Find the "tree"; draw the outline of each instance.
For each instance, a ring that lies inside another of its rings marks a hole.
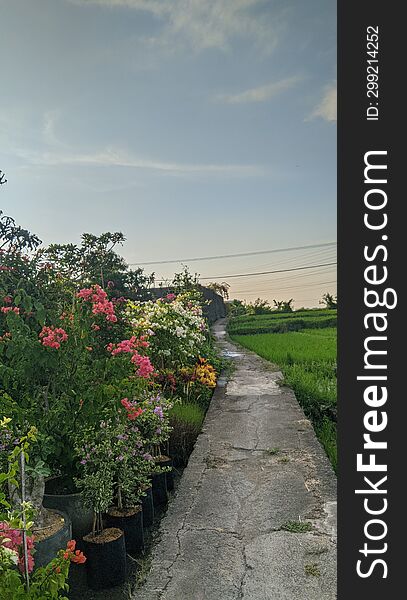
[[[13,253],[25,251],[32,251],[38,248],[42,242],[36,235],[16,224],[15,220],[11,217],[4,215],[3,211],[0,210],[0,249],[4,252]]]
[[[328,309],[337,309],[337,295],[333,295],[327,292],[322,296],[322,300],[319,301],[319,304],[323,305]]]
[[[261,298],[257,298],[253,303],[247,305],[247,310],[248,314],[266,314],[272,311],[268,301],[266,300],[262,300]]]
[[[229,298],[229,290],[230,286],[228,283],[224,282],[221,283],[217,282],[213,282],[208,284],[207,283],[206,287],[213,290],[214,292],[218,294],[226,300],[230,299]]]
[[[293,310],[292,304],[294,300],[293,298],[292,298],[287,301],[278,301],[274,299],[273,301],[274,305],[276,311],[283,312],[292,312]]]
[[[80,245],[72,244],[53,244],[41,251],[42,260],[49,263],[64,276],[68,279],[74,280],[78,285],[88,285],[97,283],[103,288],[110,288],[110,295],[117,296],[125,296],[135,300],[143,300],[149,297],[148,288],[153,282],[154,276],[145,274],[143,268],[130,269],[126,262],[115,250],[116,246],[124,244],[125,238],[121,232],[106,232],[98,236],[88,233],[82,235]]]

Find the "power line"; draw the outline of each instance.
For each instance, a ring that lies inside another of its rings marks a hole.
[[[336,262],[332,262],[316,265],[312,265],[293,268],[289,269],[285,269],[270,271],[258,272],[254,273],[234,274],[219,276],[204,277],[200,277],[201,280],[222,279],[236,278],[243,277],[255,276],[264,275],[275,273],[289,272],[294,271],[304,270],[306,269],[323,267],[327,266],[336,265]],[[160,282],[164,282],[169,281],[166,279],[154,280]]]
[[[187,262],[195,262],[207,260],[214,260],[228,258],[252,256],[274,253],[301,250],[312,248],[321,248],[336,245],[336,242],[330,242],[328,243],[318,244],[294,247],[283,248],[261,251],[256,251],[252,252],[231,254],[200,257],[177,259],[170,260],[152,261],[133,263],[128,263],[129,266],[144,265],[144,266]]]
[[[281,287],[275,284],[273,284],[271,288],[258,290],[254,290],[250,289],[246,290],[233,290],[233,294],[246,294],[267,293],[275,291],[281,291],[292,290],[316,287],[334,284],[338,284],[336,280],[332,280],[328,281],[318,282],[306,284],[301,284],[294,286],[285,287],[284,285]]]

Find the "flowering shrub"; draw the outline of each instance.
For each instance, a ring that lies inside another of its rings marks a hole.
[[[199,355],[199,351],[206,338],[207,326],[202,314],[202,309],[199,303],[188,294],[181,295],[176,297],[172,294],[166,298],[155,301],[139,302],[128,302],[127,307],[127,316],[136,335],[147,337],[150,347],[149,352],[154,364],[162,369],[174,366],[176,364],[182,365],[187,364],[195,357]]]
[[[67,543],[67,548],[60,550],[55,558],[45,566],[37,569],[30,578],[30,584],[28,588],[23,577],[18,571],[11,567],[6,567],[3,559],[4,554],[4,547],[0,546],[0,600],[68,600],[66,596],[60,593],[69,590],[67,582],[71,563],[83,564],[87,559],[81,551],[75,550],[76,544],[75,540],[72,540]],[[10,565],[14,564],[14,560],[11,556]]]
[[[34,537],[31,532],[33,511],[29,503],[21,503],[19,507],[12,509],[4,489],[6,484],[18,487],[19,459],[22,453],[27,461],[30,444],[36,440],[36,433],[35,429],[30,429],[27,435],[20,438],[7,458],[8,469],[0,474],[0,600],[21,600],[25,599],[38,600],[64,600],[65,597],[60,595],[61,590],[68,590],[67,580],[69,571],[70,562],[82,563],[87,560],[81,551],[75,550],[76,544],[74,540],[69,541],[65,549],[60,550],[56,558],[44,567],[38,568],[33,574],[34,560],[32,553],[34,544]],[[0,431],[9,431],[10,418],[3,418],[0,422]],[[24,543],[23,531],[26,535]]]
[[[78,486],[82,491],[84,503],[94,511],[93,535],[97,535],[103,528],[102,514],[114,503],[119,508],[135,506],[140,500],[143,486],[147,485],[149,481],[148,477],[150,470],[149,462],[150,458],[146,454],[142,436],[139,428],[132,413],[133,405],[123,398],[122,403],[126,408],[128,418],[102,421],[96,431],[84,430],[76,448],[78,457],[82,466],[82,471],[77,481]]]
[[[24,556],[22,531],[19,529],[12,528],[8,522],[0,522],[0,546],[3,550],[6,549],[10,550],[9,557],[12,563],[18,566],[19,572],[24,573]],[[27,536],[27,544],[28,556],[27,554],[28,571],[31,573],[34,567],[34,559],[32,553],[34,546],[34,536]]]
[[[22,564],[21,510],[11,518],[11,501],[18,502],[17,466],[6,459],[7,451],[16,457],[22,446],[21,432],[32,426],[36,441],[31,462],[26,465],[26,485],[31,480],[41,491],[47,474],[60,475],[64,486],[71,491],[82,491],[84,502],[94,510],[94,534],[102,529],[102,514],[113,504],[119,508],[131,507],[138,503],[161,454],[167,453],[171,434],[170,415],[174,403],[186,402],[199,404],[203,415],[216,382],[216,365],[210,352],[208,327],[202,313],[202,303],[192,281],[179,278],[175,291],[156,301],[130,301],[123,296],[133,287],[132,298],[151,297],[134,292],[142,280],[140,271],[132,282],[124,261],[109,250],[109,236],[98,239],[88,235],[86,256],[68,246],[55,245],[44,253],[25,253],[20,246],[11,244],[8,252],[0,253],[0,370],[2,411],[13,420],[0,428],[0,469],[5,471],[12,492],[6,490],[0,477],[0,526],[0,573],[5,581],[15,586],[15,596],[7,595],[0,585],[0,600],[12,598],[57,598],[60,590],[66,589],[66,577],[70,561],[82,563],[84,559],[71,542],[47,568],[33,572],[29,597],[21,573]],[[24,510],[30,524],[41,516],[41,495],[38,491],[36,506],[26,506]],[[33,557],[28,553],[28,568],[32,571]],[[28,550],[32,549],[33,539],[28,534]],[[102,274],[108,254],[110,267]],[[122,269],[120,277],[116,277],[115,267]]]
[[[216,387],[216,372],[214,368],[207,360],[203,358],[199,358],[199,361],[194,370],[196,380],[208,388],[212,388]]]
[[[90,302],[92,306],[92,315],[103,315],[108,322],[117,322],[117,315],[116,317],[114,306],[112,302],[108,300],[107,293],[98,285],[94,285],[90,288],[84,288],[78,292],[77,297],[82,299],[87,302]]]
[[[58,349],[61,347],[61,342],[67,342],[68,336],[64,329],[57,327],[52,326],[50,327],[44,326],[39,334],[39,337],[43,346],[47,346],[51,348]]]

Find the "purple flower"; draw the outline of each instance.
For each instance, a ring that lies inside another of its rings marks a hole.
[[[87,462],[87,460],[83,459],[80,461],[80,464],[85,465]]]
[[[116,459],[116,461],[122,461],[124,460],[124,456],[123,455],[119,455]]]
[[[157,406],[154,410],[154,414],[158,415],[161,420],[164,418],[163,410],[162,410],[161,406]]]
[[[142,456],[144,460],[150,461],[154,458],[148,453],[144,453],[146,454],[142,454],[144,455]]]

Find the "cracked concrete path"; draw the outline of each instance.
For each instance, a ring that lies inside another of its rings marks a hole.
[[[235,369],[229,381],[219,381],[201,433],[175,495],[161,524],[159,540],[153,551],[151,570],[143,587],[136,592],[133,600],[334,600],[336,596],[336,478],[309,422],[305,417],[292,391],[277,385],[281,374],[260,357],[231,343],[225,336],[225,321],[218,321],[213,330],[223,353],[234,360]],[[293,533],[280,529],[286,522],[310,521],[312,529],[304,533]]]

